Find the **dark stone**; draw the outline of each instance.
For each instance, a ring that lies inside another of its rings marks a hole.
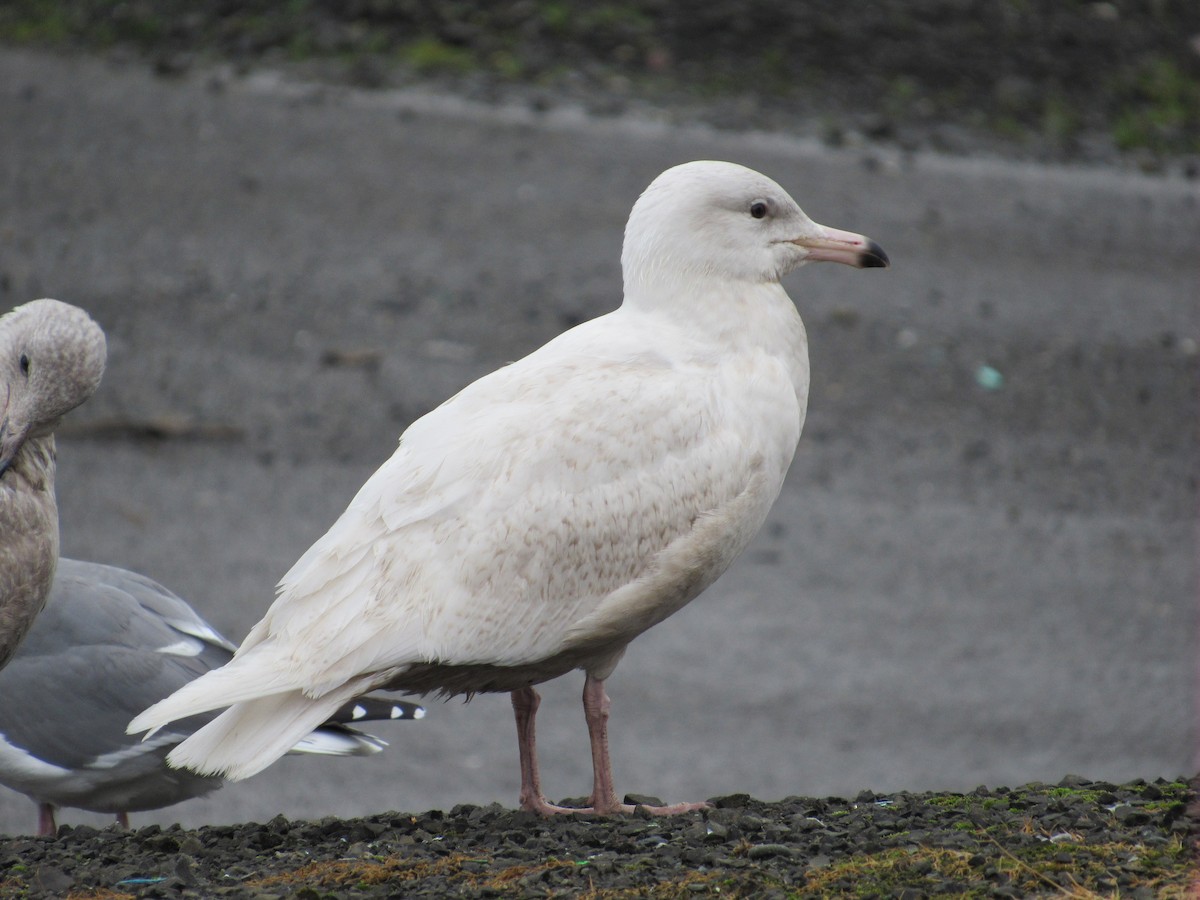
[[[51,896],[64,896],[74,883],[74,879],[59,868],[49,865],[42,865],[37,868],[32,880],[33,886]]]
[[[752,860],[756,860],[774,857],[790,857],[795,854],[792,848],[782,844],[757,844],[750,847],[747,853],[747,857]]]

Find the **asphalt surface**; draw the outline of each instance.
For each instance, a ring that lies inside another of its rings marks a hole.
[[[478,106],[420,91],[367,93],[208,70],[163,80],[140,66],[4,50],[0,65],[0,309],[46,295],[87,307],[108,332],[110,363],[101,391],[74,416],[60,443],[59,493],[64,554],[136,569],[172,587],[235,641],[260,617],[282,572],[330,525],[408,423],[466,383],[618,302],[621,228],[637,193],[664,167],[693,158],[729,158],[771,174],[817,221],[870,234],[894,260],[889,271],[809,266],[786,282],[809,326],[814,373],[809,421],[786,487],[763,532],[733,569],[697,602],[635,642],[609,684],[617,788],[683,801],[744,791],[762,799],[1021,784],[1075,773],[1115,782],[1194,771],[1200,187],[1186,180],[895,153],[866,146],[834,151],[786,137],[522,108]],[[286,759],[253,780],[134,821],[197,824],[516,802],[518,771],[508,698],[483,695],[469,704],[432,702],[426,720],[378,730],[393,746],[366,760]],[[544,686],[539,738],[546,786],[552,798],[587,794],[590,772],[577,676]],[[35,811],[24,797],[0,792],[0,833],[31,830]],[[107,821],[71,811],[63,821]]]

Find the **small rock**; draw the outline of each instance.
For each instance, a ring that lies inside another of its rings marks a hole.
[[[737,823],[739,827],[748,832],[759,832],[763,830],[768,823],[766,819],[752,815],[744,815],[738,819]]]
[[[171,854],[172,853],[178,853],[180,849],[179,842],[172,836],[160,834],[154,836],[147,840],[143,841],[143,845],[148,849],[157,853]]]
[[[195,856],[204,852],[205,848],[203,843],[194,835],[187,835],[179,844],[179,853],[191,856]]]
[[[38,868],[33,880],[34,885],[51,896],[65,896],[68,890],[74,884],[74,879],[61,870],[50,865],[43,865]]]
[[[794,855],[795,851],[786,845],[773,843],[771,844],[759,844],[751,846],[747,852],[747,857],[752,860],[764,859],[775,857],[790,857]]]
[[[194,58],[192,54],[184,52],[170,52],[164,51],[156,57],[153,64],[155,73],[162,77],[178,77],[184,75],[194,64]]]
[[[705,840],[716,842],[724,841],[728,837],[729,833],[728,827],[720,822],[710,819],[706,824],[706,828],[707,834]]]
[[[719,809],[736,808],[741,808],[749,805],[752,801],[751,795],[744,793],[738,793],[720,797],[712,798],[711,802],[715,808]]]
[[[624,800],[625,803],[637,806],[661,806],[665,805],[660,798],[649,795],[630,793],[625,795]]]
[[[185,856],[181,855],[177,857],[174,869],[175,876],[181,883],[184,887],[196,887],[199,883],[193,866],[190,860]]]
[[[374,840],[387,830],[387,826],[381,823],[373,822],[359,821],[353,825],[347,835],[347,839],[352,843]]]
[[[1114,816],[1122,825],[1129,826],[1137,826],[1145,824],[1150,821],[1150,817],[1142,808],[1131,806],[1120,806],[1114,812]]]

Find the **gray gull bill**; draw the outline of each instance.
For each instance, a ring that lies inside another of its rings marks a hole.
[[[168,767],[166,753],[214,716],[210,714],[184,719],[146,743],[124,733],[131,716],[201,675],[228,662],[236,648],[181,599],[152,580],[121,568],[62,558],[46,606],[0,679],[0,784],[29,796],[39,807],[38,834],[51,836],[56,832],[55,808],[68,807],[113,814],[127,827],[129,813],[167,806],[217,790],[224,780]],[[424,710],[408,702],[365,696],[332,713],[327,721],[297,741],[294,753],[359,757],[379,752],[386,742],[350,727],[349,723],[420,718]]]
[[[521,360],[483,377],[407,428],[394,455],[373,474],[337,521],[283,576],[276,600],[229,664],[196,680],[132,720],[131,732],[157,729],[183,716],[229,707],[169,754],[172,765],[244,779],[267,766],[301,734],[351,698],[376,688],[449,695],[510,691],[517,724],[522,808],[539,813],[631,811],[614,788],[607,734],[610,704],[604,686],[632,639],[684,606],[714,582],[756,534],[777,496],[801,434],[810,384],[804,324],[779,279],[807,262],[825,260],[863,268],[889,265],[883,249],[864,236],[815,224],[774,180],[736,164],[703,160],[670,168],[651,183],[631,209],[622,252],[624,300],[617,310],[568,330]],[[593,787],[587,808],[571,809],[547,803],[539,781],[535,742],[536,684],[584,669],[583,703],[593,756]],[[651,812],[681,812],[705,805],[683,802]]]
[[[59,554],[59,533],[55,488],[56,454],[54,431],[64,415],[88,399],[99,386],[106,363],[106,341],[102,330],[83,310],[55,299],[41,299],[23,305],[0,317],[0,670],[11,658],[45,602]]]

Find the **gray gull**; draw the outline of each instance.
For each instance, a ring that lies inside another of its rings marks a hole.
[[[372,475],[337,521],[284,575],[274,603],[229,664],[192,682],[132,720],[130,731],[145,731],[202,711],[229,707],[170,753],[171,764],[239,780],[264,768],[303,733],[353,697],[376,688],[449,695],[510,691],[517,724],[522,808],[539,813],[631,811],[614,788],[607,736],[610,703],[604,686],[632,639],[695,599],[732,563],[763,523],[793,457],[806,411],[809,371],[806,329],[779,279],[806,262],[826,260],[863,268],[888,266],[886,253],[864,236],[817,225],[774,180],[735,164],[701,160],[669,169],[653,181],[631,209],[622,254],[624,301],[618,309],[567,331],[524,358],[480,379],[407,428],[394,455]],[[583,703],[593,756],[593,788],[587,808],[571,809],[548,804],[540,787],[535,747],[536,684],[584,669]],[[705,804],[683,803],[650,811],[679,813]]]
[[[160,808],[214,791],[224,780],[169,767],[164,760],[170,750],[214,715],[189,718],[144,743],[124,732],[132,715],[197,677],[228,662],[236,648],[181,599],[152,580],[120,568],[62,558],[45,608],[0,678],[0,784],[27,795],[39,805],[38,834],[55,834],[55,807],[71,807],[114,814],[127,827],[129,812]],[[332,713],[329,720],[299,740],[293,752],[353,757],[380,752],[385,742],[348,726],[369,721],[419,718],[424,710],[412,703],[365,696]]]
[[[53,431],[63,416],[92,396],[100,382],[106,363],[106,343],[102,330],[82,309],[51,299],[41,299],[20,306],[0,318],[0,670],[9,661],[43,605],[51,584],[60,544],[55,490],[56,449]]]

